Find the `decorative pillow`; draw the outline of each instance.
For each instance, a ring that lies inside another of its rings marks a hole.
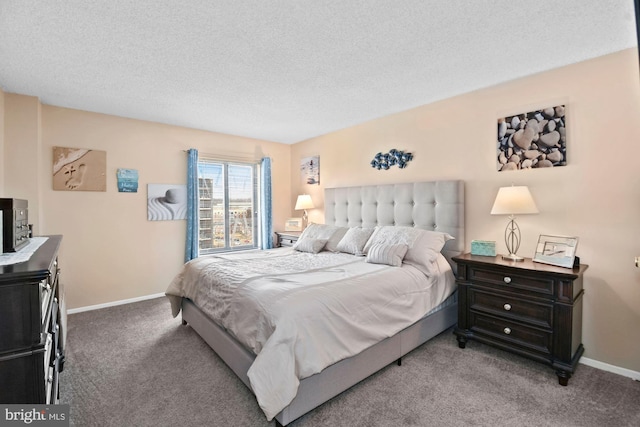
[[[378,226],[365,246],[364,251],[367,252],[374,244],[407,244],[408,250],[403,261],[412,264],[428,275],[431,266],[447,241],[453,239],[449,234],[445,233],[404,226]]]
[[[306,237],[308,238],[299,238],[293,248],[294,249],[301,252],[316,253],[320,252],[324,247],[328,241],[325,239],[317,239]]]
[[[335,252],[339,252],[337,246],[347,232],[349,228],[347,227],[337,227],[333,234],[328,240],[326,246],[325,244],[324,250]]]
[[[310,223],[301,234],[298,240],[299,241],[305,238],[327,240],[327,243],[324,249],[335,252],[337,249],[337,245],[346,232],[348,228],[322,224]]]
[[[404,244],[388,244],[376,243],[369,248],[367,254],[366,263],[384,264],[396,267],[401,266],[404,257],[408,250],[408,245]]]
[[[337,245],[337,250],[340,252],[350,253],[356,255],[364,255],[363,249],[374,230],[375,229],[355,227],[347,230],[344,236]]]

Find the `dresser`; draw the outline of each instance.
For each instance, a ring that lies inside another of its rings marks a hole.
[[[58,403],[59,399],[58,385],[59,375],[64,365],[64,340],[62,336],[65,317],[62,289],[59,278],[58,253],[62,236],[49,236],[45,242],[33,253],[28,261],[0,266],[0,385],[0,404],[49,404]]]
[[[583,275],[588,266],[583,265],[570,269],[537,263],[528,258],[521,262],[505,261],[500,256],[490,257],[466,254],[453,258],[458,267],[458,324],[454,331],[460,348],[464,348],[468,340],[475,340],[550,365],[555,371],[561,385],[566,386],[584,350],[581,340],[583,295]]]

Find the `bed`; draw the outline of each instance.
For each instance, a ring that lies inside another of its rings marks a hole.
[[[450,180],[414,183],[325,189],[325,225],[311,225],[302,235],[297,247],[202,257],[188,263],[167,289],[174,315],[182,312],[183,324],[188,324],[198,333],[253,392],[268,419],[275,418],[277,425],[286,425],[386,366],[455,324],[457,315],[453,257],[464,250],[464,185],[462,181]],[[387,293],[390,297],[379,304],[374,298],[384,298]],[[364,313],[356,320],[354,312]]]

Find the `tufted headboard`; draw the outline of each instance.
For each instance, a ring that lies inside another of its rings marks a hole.
[[[378,225],[390,225],[409,226],[448,233],[456,239],[447,242],[442,252],[455,270],[455,263],[451,261],[451,257],[459,254],[465,249],[464,210],[464,182],[459,180],[444,180],[440,181],[334,188],[325,189],[325,223],[331,225],[354,227],[374,227]]]

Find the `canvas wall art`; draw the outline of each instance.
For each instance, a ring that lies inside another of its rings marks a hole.
[[[319,156],[312,156],[308,157],[302,158],[300,168],[302,180],[302,184],[309,184],[320,185],[320,179]]]
[[[59,147],[53,147],[53,189],[67,191],[106,191],[106,151],[86,149]]]
[[[138,170],[134,169],[130,169],[118,168],[117,171],[117,180],[118,192],[122,192],[137,193],[138,185],[138,178],[139,180]]]
[[[504,171],[563,166],[567,165],[566,132],[566,105],[559,105],[525,113],[499,118],[497,125],[497,171]]]
[[[148,221],[175,220],[181,220],[186,219],[187,205],[187,186],[176,184],[148,184]]]

